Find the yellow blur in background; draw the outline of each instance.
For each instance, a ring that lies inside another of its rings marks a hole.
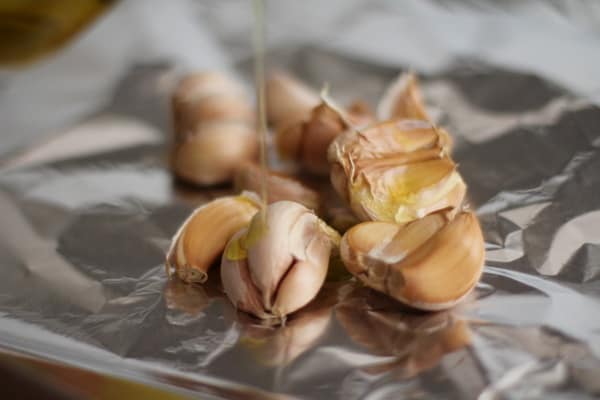
[[[0,0],[0,64],[11,66],[33,61],[59,48],[83,28],[89,24],[112,4],[115,0]]]

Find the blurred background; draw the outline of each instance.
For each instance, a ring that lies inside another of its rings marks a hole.
[[[235,69],[240,65],[248,66],[252,56],[251,35],[253,24],[252,0],[0,0],[0,167],[43,159],[49,154],[29,153],[26,160],[21,157],[24,151],[57,137],[68,135],[70,140],[46,147],[46,151],[78,154],[137,141],[162,141],[168,133],[167,99],[175,79],[184,71],[214,69]],[[288,50],[302,48],[301,56],[324,50],[370,64],[402,69],[409,68],[419,73],[435,73],[467,60],[533,74],[545,78],[575,95],[600,104],[600,1],[520,0],[489,1],[483,0],[327,0],[272,0],[267,2],[267,51],[279,54]],[[41,361],[25,360],[14,355],[0,358],[0,377],[14,374],[13,381],[31,375],[29,368],[57,371],[56,366],[41,365]],[[69,387],[71,372],[59,370],[57,379]],[[82,382],[104,382],[105,377],[75,377]],[[141,398],[164,398],[165,394],[145,392]],[[160,117],[147,110],[165,110]],[[39,389],[48,398],[48,388],[42,385]],[[75,391],[74,398],[89,394]],[[65,398],[59,393],[53,398]]]
[[[40,1],[0,0],[0,130],[0,159],[15,155],[24,149],[58,134],[70,125],[83,120],[111,100],[121,81],[134,68],[142,66],[159,66],[166,70],[163,92],[169,87],[169,77],[186,70],[229,67],[251,56],[252,2],[248,0],[203,1],[199,0],[48,0]],[[477,1],[467,0],[435,1],[355,0],[309,1],[278,0],[267,2],[267,20],[268,50],[299,46],[320,47],[377,64],[411,68],[419,72],[434,72],[462,59],[482,60],[487,63],[535,73],[598,103],[600,97],[600,2],[594,0],[568,1],[532,0]]]

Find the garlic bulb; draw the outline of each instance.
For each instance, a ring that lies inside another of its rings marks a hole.
[[[471,212],[462,211],[450,221],[442,212],[433,214],[404,225],[386,222],[365,222],[355,226],[345,233],[340,244],[340,253],[345,266],[351,273],[368,286],[415,308],[425,310],[440,310],[448,308],[465,298],[477,283],[482,272],[484,257],[484,243],[482,233],[476,216]]]
[[[320,207],[320,197],[318,193],[291,176],[272,171],[267,171],[266,177],[267,195],[268,202],[272,203],[283,200],[295,201],[314,211],[318,211]],[[262,172],[260,167],[254,163],[247,162],[241,165],[236,171],[234,179],[234,186],[237,191],[249,191],[259,193],[261,192],[261,186]]]
[[[329,148],[329,159],[332,163],[330,178],[335,189],[349,204],[354,213],[362,220],[369,220],[405,223],[439,210],[446,209],[452,215],[460,205],[465,195],[466,187],[454,163],[447,156],[450,144],[448,133],[426,121],[412,120],[395,120],[377,124],[360,131],[351,130],[338,137]]]
[[[218,198],[196,209],[183,223],[173,238],[166,259],[166,266],[168,276],[173,268],[178,277],[185,282],[205,282],[207,278],[207,271],[218,258],[222,252],[230,238],[240,229],[247,226],[259,208],[259,200],[254,194],[246,193],[239,196],[233,196]]]
[[[339,240],[339,236],[313,213],[302,205],[288,201],[281,201],[269,205],[265,212],[261,212],[254,217],[249,227],[238,231],[228,243],[222,258],[221,267],[221,278],[225,292],[231,301],[237,308],[263,319],[274,319],[284,320],[287,315],[303,307],[316,296],[324,282],[327,273],[330,253],[335,242]]]
[[[254,116],[252,107],[241,86],[226,75],[214,72],[205,72],[191,75],[181,80],[173,95],[172,102],[173,123],[175,136],[172,158],[172,167],[175,174],[186,181],[199,185],[213,185],[231,180],[236,166],[242,161],[254,159],[258,149],[256,133],[254,127]]]

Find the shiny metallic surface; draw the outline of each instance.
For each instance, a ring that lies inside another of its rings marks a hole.
[[[266,326],[249,316],[235,311],[222,292],[218,271],[212,270],[206,286],[190,286],[166,278],[163,258],[174,231],[196,205],[232,190],[224,186],[200,191],[174,181],[167,168],[168,124],[167,91],[161,89],[169,70],[165,65],[132,70],[115,93],[110,105],[83,123],[88,136],[96,129],[100,142],[107,125],[131,138],[115,148],[113,134],[101,152],[76,151],[81,135],[71,134],[67,155],[62,158],[50,142],[3,164],[0,173],[0,347],[50,360],[208,398],[289,398],[364,399],[441,398],[450,399],[595,398],[600,392],[600,109],[535,76],[463,62],[442,72],[422,77],[425,98],[438,122],[455,136],[455,157],[469,189],[470,206],[478,212],[485,233],[487,253],[484,277],[469,300],[449,312],[428,314],[415,312],[352,281],[328,282],[314,302],[291,317],[284,327]],[[354,60],[312,47],[297,51],[276,52],[269,58],[318,86],[328,81],[332,95],[344,101],[363,96],[372,103],[399,71]],[[249,78],[251,63],[240,64],[239,73]]]

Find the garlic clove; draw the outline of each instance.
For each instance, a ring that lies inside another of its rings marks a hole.
[[[227,120],[240,121],[252,124],[254,119],[251,103],[242,86],[232,78],[224,74],[216,72],[202,72],[189,75],[180,80],[173,93],[171,105],[173,116],[173,123],[176,139],[181,140],[195,131],[199,124],[211,121],[223,121]]]
[[[415,251],[401,263],[401,268],[393,269],[388,282],[388,294],[414,307],[426,310],[438,310],[448,308],[457,303],[467,296],[476,284],[482,273],[484,258],[484,242],[482,233],[476,216],[470,212],[462,212],[422,246]]]
[[[188,131],[193,131],[200,123],[208,123],[212,121],[226,121],[247,123],[248,125],[252,125],[254,121],[254,111],[247,98],[242,97],[238,94],[232,94],[226,93],[224,94],[215,94],[207,97],[200,101],[186,105],[185,114],[187,118],[184,123],[184,129],[188,127]]]
[[[276,130],[276,147],[282,158],[298,162],[304,170],[316,175],[325,175],[329,173],[328,149],[333,140],[339,135],[350,128],[350,124],[354,126],[362,126],[371,121],[371,115],[366,105],[360,102],[356,102],[351,105],[347,112],[334,107],[330,101],[323,100],[302,120],[290,125],[286,125],[285,129]]]
[[[383,264],[376,262],[375,258],[370,256],[371,250],[380,246],[387,244],[397,233],[401,229],[401,225],[385,222],[366,222],[355,226],[346,232],[342,238],[340,245],[340,253],[343,263],[351,274],[358,277],[363,281],[368,281],[368,286],[382,292],[386,292],[385,282],[388,267]]]
[[[318,193],[292,177],[284,174],[272,171],[267,171],[266,180],[268,202],[272,203],[284,200],[296,201],[310,209],[317,211],[320,207],[320,197]],[[261,182],[263,173],[260,167],[254,163],[246,162],[239,166],[236,170],[234,181],[234,186],[237,191],[250,191],[260,193],[262,189]]]
[[[309,172],[320,175],[327,175],[329,172],[329,164],[327,158],[327,151],[330,144],[334,138],[347,129],[348,127],[335,111],[325,104],[321,104],[314,109],[309,120],[303,125],[303,134],[300,152],[300,161],[302,166]]]
[[[430,119],[426,111],[419,86],[417,77],[412,73],[403,73],[390,85],[381,99],[377,107],[377,115],[378,119],[383,121],[396,118],[428,120]]]
[[[313,90],[292,76],[280,71],[278,71],[270,75],[266,85],[266,101],[267,117],[270,123],[274,125],[277,130],[283,129],[307,118],[312,108],[319,104],[320,100],[318,93]]]
[[[287,274],[283,277],[275,297],[272,307],[272,313],[277,316],[284,317],[292,312],[301,308],[313,298],[308,299],[301,293],[307,288],[320,288],[324,283],[328,268],[327,268],[329,256],[328,252],[323,251],[325,258],[317,261],[318,262],[296,261]]]
[[[256,133],[254,129],[254,118],[252,104],[245,94],[242,86],[229,76],[215,72],[193,74],[181,80],[172,97],[172,114],[175,139],[171,155],[173,172],[180,178],[194,184],[203,186],[223,183],[231,180],[235,167],[241,162],[255,158],[258,148]]]
[[[385,165],[383,167],[377,164],[360,169],[360,174],[350,188],[350,206],[360,219],[405,223],[424,216],[438,210],[448,208],[454,209],[460,206],[464,192],[464,183],[455,168],[455,164],[446,158],[401,165],[390,168]]]
[[[243,310],[266,320],[269,316],[265,311],[262,303],[260,291],[253,282],[249,270],[247,258],[231,257],[232,252],[229,248],[224,251],[221,261],[221,278],[225,293],[236,308]],[[247,233],[247,229],[243,228],[233,236],[228,245],[228,248],[232,243],[238,244]]]
[[[412,307],[424,310],[439,310],[448,308],[465,298],[478,281],[482,271],[484,258],[484,246],[483,237],[476,216],[470,212],[461,212],[450,222],[443,213],[433,214],[403,226],[384,222],[366,222],[358,225],[351,229],[343,236],[340,246],[341,257],[349,271],[368,286],[384,293]]]
[[[290,235],[296,223],[305,213],[305,209],[298,204],[284,201],[270,205],[266,214],[267,227],[265,231],[248,249],[248,261],[251,267],[251,276],[262,295],[263,304],[267,309],[271,309],[273,297],[281,279],[291,266],[294,261],[293,253],[294,247],[298,247],[302,250],[303,243],[299,243],[297,238]]]
[[[196,209],[183,223],[173,239],[166,258],[166,265],[168,274],[174,268],[179,278],[187,282],[204,282],[207,277],[207,271],[218,257],[233,234],[249,223],[259,207],[258,200],[250,194],[245,195],[225,197],[214,200]]]
[[[448,154],[450,149],[448,148],[449,142],[448,133],[426,121],[410,120],[393,120],[376,124],[361,130],[350,130],[339,136],[331,144],[328,151],[329,161],[341,163],[347,170],[351,163],[358,160],[380,158],[424,150],[436,150],[441,154]]]
[[[229,76],[220,72],[212,71],[204,71],[190,74],[182,78],[178,83],[174,91],[173,100],[178,103],[193,103],[212,95],[216,94],[229,93],[244,94],[244,88],[237,82]]]
[[[176,146],[172,155],[172,168],[177,176],[187,181],[200,185],[212,185],[225,182],[232,179],[235,169],[242,161],[254,159],[257,153],[257,142],[254,130],[245,124],[233,122],[215,122],[202,125],[194,134]]]
[[[280,319],[302,307],[315,297],[324,282],[327,271],[330,252],[335,241],[333,232],[309,210],[297,203],[286,201],[281,201],[267,206],[266,214],[260,213],[255,216],[246,232],[236,236],[237,239],[229,241],[222,260],[222,280],[225,291],[235,306],[262,319],[273,318]],[[248,269],[247,277],[243,272],[236,274],[226,270],[231,268]],[[249,293],[254,301],[239,301]],[[260,297],[260,307],[256,308],[255,293]],[[237,276],[242,276],[242,281]]]
[[[330,179],[335,190],[349,205],[358,218],[365,220],[378,220],[401,223],[405,223],[446,207],[451,214],[461,203],[465,194],[466,187],[454,164],[447,156],[450,143],[448,133],[426,121],[405,120],[380,123],[360,131],[350,130],[339,136],[333,141],[328,150],[328,157],[332,165],[330,171]]]
[[[303,139],[304,125],[301,121],[281,129],[277,130],[275,136],[275,147],[279,156],[280,156],[282,160],[289,161],[296,161],[301,157],[302,141]]]

